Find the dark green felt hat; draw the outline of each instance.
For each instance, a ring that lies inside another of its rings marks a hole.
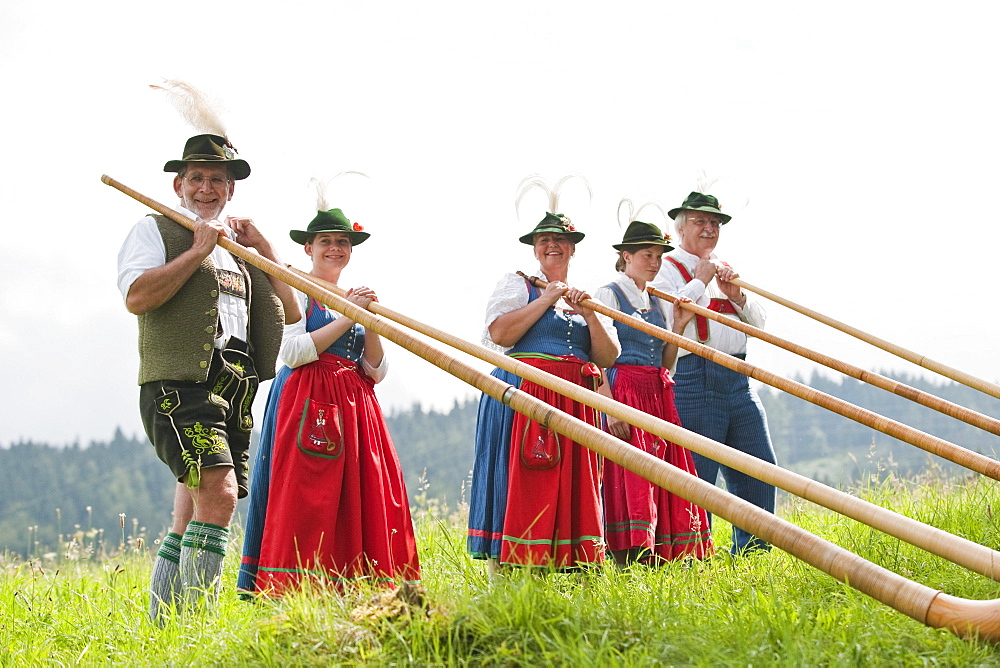
[[[520,242],[529,245],[533,245],[533,236],[540,233],[554,233],[563,234],[567,237],[575,244],[580,242],[585,236],[582,232],[578,232],[572,224],[570,219],[563,214],[555,214],[547,212],[544,219],[538,223],[532,231],[518,238]]]
[[[185,143],[182,160],[169,160],[163,167],[165,172],[180,172],[186,163],[193,162],[206,162],[227,163],[232,177],[236,180],[241,180],[249,176],[251,170],[247,162],[237,157],[236,151],[227,138],[209,133],[192,137]]]
[[[671,219],[675,219],[678,213],[683,210],[702,211],[716,214],[720,216],[721,224],[727,223],[733,217],[721,212],[721,208],[716,197],[698,192],[691,192],[680,207],[671,210],[667,213]]]
[[[363,227],[358,223],[353,223],[345,217],[341,209],[336,208],[326,211],[319,211],[315,217],[308,225],[306,230],[291,230],[289,234],[292,240],[303,245],[307,242],[310,236],[324,232],[339,232],[347,234],[353,247],[359,245],[370,237],[369,233],[363,231]]]
[[[670,245],[670,236],[661,232],[657,226],[636,220],[631,222],[625,232],[622,242],[611,246],[619,251],[627,250],[629,246],[640,245],[660,245],[665,247],[665,251],[669,252],[675,248]]]

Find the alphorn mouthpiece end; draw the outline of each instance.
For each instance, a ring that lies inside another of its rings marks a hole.
[[[533,286],[537,288],[540,287],[539,283],[539,279],[536,277],[526,275],[523,271],[517,271],[516,274],[521,277],[527,281]]]
[[[109,176],[106,174],[101,175],[101,181],[105,184],[110,186],[113,181],[113,179]]]

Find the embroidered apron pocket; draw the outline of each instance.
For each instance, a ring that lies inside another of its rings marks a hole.
[[[543,426],[535,420],[526,422],[520,445],[520,458],[526,468],[538,470],[545,470],[554,468],[561,459],[561,449],[560,434]]]
[[[336,405],[317,401],[310,399],[306,399],[300,420],[297,436],[297,446],[306,455],[335,459],[343,453],[343,424],[342,417]]]

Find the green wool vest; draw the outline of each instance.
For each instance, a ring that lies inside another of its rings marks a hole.
[[[162,380],[205,382],[208,378],[218,323],[218,306],[219,284],[211,257],[206,257],[192,276],[172,298],[159,307],[138,317],[139,332],[138,343],[140,359],[139,384]],[[284,318],[283,309],[265,273],[248,263],[246,267],[250,280],[248,338],[252,348],[252,356],[259,379],[263,381],[274,377]],[[192,246],[194,233],[164,216],[153,215],[166,248],[167,263]]]

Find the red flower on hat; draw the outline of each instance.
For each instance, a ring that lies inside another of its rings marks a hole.
[[[668,233],[665,233],[663,236],[664,241],[668,243],[668,244],[672,243],[672,239]]]
[[[354,231],[359,232],[364,230],[363,226],[356,222],[355,221],[352,225],[353,232]]]

